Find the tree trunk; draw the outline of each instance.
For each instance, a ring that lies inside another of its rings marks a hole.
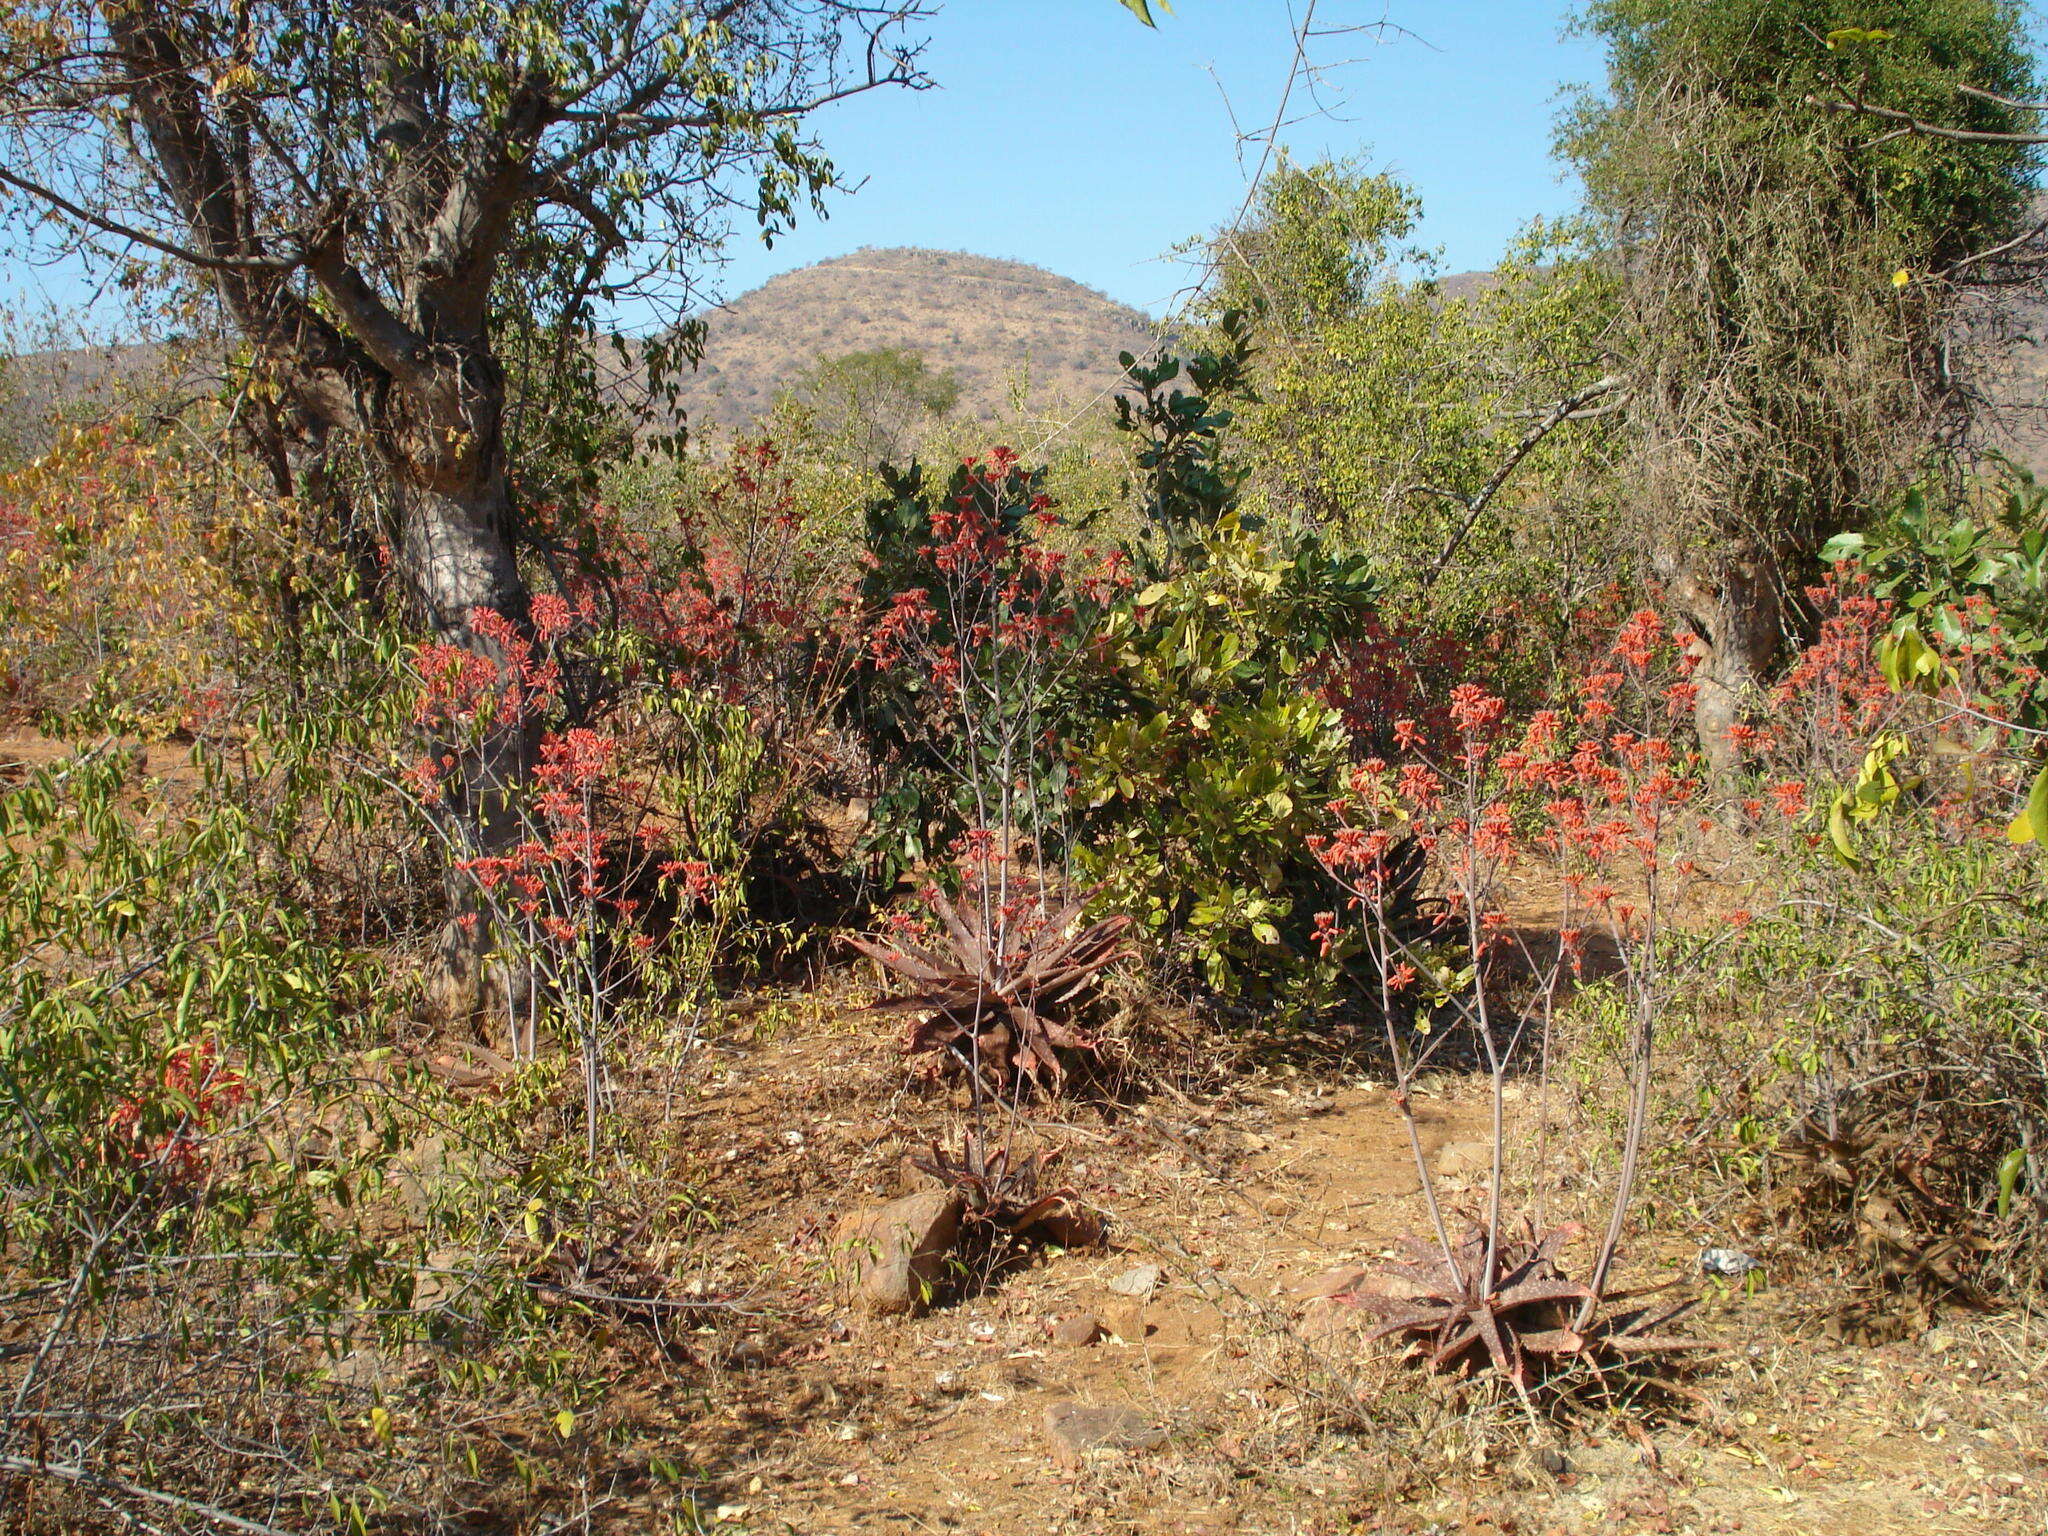
[[[1695,652],[1700,659],[1694,678],[1698,688],[1693,719],[1703,755],[1714,778],[1724,786],[1740,771],[1743,756],[1729,732],[1756,703],[1784,637],[1784,620],[1777,563],[1769,553],[1752,547],[1713,554],[1688,552],[1674,557],[1666,564],[1670,595],[1697,638]]]
[[[517,663],[503,643],[476,627],[478,612],[495,613],[523,633],[530,623],[530,593],[517,565],[515,522],[502,431],[504,396],[502,376],[481,348],[446,348],[426,379],[388,395],[372,442],[399,498],[401,573],[438,639],[488,658],[498,667],[500,689],[514,685]],[[458,770],[447,778],[441,819],[450,839],[450,923],[438,943],[430,992],[441,992],[435,1011],[482,1026],[489,1017],[518,1018],[532,983],[529,966],[505,952],[474,880],[453,865],[458,859],[508,855],[527,835],[526,810],[540,730],[533,718],[497,715],[471,741],[436,746],[458,758]]]

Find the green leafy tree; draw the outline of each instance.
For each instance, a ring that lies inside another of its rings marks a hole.
[[[1129,390],[1118,399],[1118,425],[1135,439],[1144,531],[1129,553],[1143,579],[1103,617],[1090,644],[1094,662],[1072,753],[1071,781],[1081,820],[1075,853],[1104,910],[1133,916],[1169,966],[1201,979],[1214,993],[1306,994],[1324,967],[1310,930],[1314,913],[1332,893],[1326,876],[1306,851],[1306,837],[1326,829],[1351,745],[1341,717],[1315,685],[1317,665],[1339,644],[1360,631],[1381,591],[1362,557],[1333,548],[1313,532],[1272,529],[1238,508],[1246,476],[1223,447],[1253,354],[1245,318],[1228,312],[1218,321],[1216,349],[1142,364],[1124,355]]]
[[[1799,617],[1790,595],[1826,533],[1859,525],[1932,444],[1954,440],[1968,406],[1947,355],[1969,258],[2011,235],[2030,197],[2036,152],[2021,142],[1963,142],[1914,134],[1837,106],[1847,88],[1915,114],[1964,113],[1975,130],[2020,129],[2025,115],[1997,98],[2029,94],[2036,75],[2020,7],[2005,0],[1918,0],[1872,6],[1841,0],[1594,0],[1580,25],[1608,48],[1608,85],[1565,115],[1560,147],[1582,176],[1625,283],[1617,339],[1629,376],[1632,495],[1668,599],[1700,640],[1698,727],[1717,768],[1734,765],[1727,730]]]
[[[1422,205],[1414,191],[1389,175],[1363,171],[1356,160],[1323,160],[1299,166],[1284,154],[1259,190],[1252,216],[1216,237],[1211,251],[1217,277],[1212,303],[1219,310],[1256,311],[1263,329],[1291,343],[1309,342],[1323,328],[1350,317],[1396,280],[1396,265],[1421,259],[1422,253],[1410,245]]]
[[[1613,278],[1575,227],[1536,226],[1518,242],[1496,275],[1452,290],[1437,277],[1430,256],[1412,245],[1421,203],[1402,183],[1341,160],[1298,166],[1284,160],[1263,187],[1248,220],[1211,241],[1216,310],[1245,309],[1255,314],[1262,355],[1249,371],[1255,394],[1240,404],[1234,446],[1251,470],[1247,506],[1269,517],[1336,530],[1374,557],[1395,604],[1429,595],[1436,612],[1466,614],[1547,582],[1559,592],[1559,607],[1613,575],[1604,453],[1616,384],[1604,334],[1613,316]]]
[[[525,627],[530,596],[519,556],[532,531],[515,478],[517,429],[551,430],[576,413],[549,405],[521,417],[509,410],[507,333],[533,332],[588,397],[587,354],[609,305],[687,303],[694,260],[718,249],[738,211],[771,235],[835,182],[831,166],[800,126],[821,103],[881,85],[921,83],[905,32],[921,7],[833,0],[671,0],[650,7],[590,0],[538,5],[272,0],[216,7],[179,0],[57,0],[6,31],[0,100],[0,181],[22,195],[11,205],[29,232],[118,259],[162,258],[203,288],[245,349],[252,420],[280,483],[321,504],[335,492],[334,457],[346,450],[371,466],[374,503],[406,590],[438,637],[506,663],[507,648],[471,622],[484,609]],[[509,789],[531,773],[532,729],[507,722],[466,747],[464,771],[447,779],[452,814],[487,852],[517,838]],[[658,386],[699,334],[688,330],[645,357]],[[538,388],[559,373],[525,370]]]
[[[951,413],[960,399],[961,385],[953,370],[933,371],[923,356],[901,348],[878,348],[821,359],[789,392],[791,401],[808,412],[813,429],[866,465],[898,461],[915,448],[923,431]]]

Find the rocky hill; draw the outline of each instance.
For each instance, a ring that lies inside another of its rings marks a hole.
[[[954,370],[962,387],[957,413],[970,419],[1014,414],[1012,396],[1022,386],[1026,410],[1035,415],[1088,401],[1114,379],[1118,351],[1142,352],[1155,345],[1155,324],[1148,316],[1078,283],[1025,263],[917,248],[866,249],[785,274],[704,314],[709,340],[704,366],[681,381],[680,401],[699,440],[745,427],[821,358],[886,347],[919,353],[934,371]],[[154,393],[187,398],[206,389],[204,350],[169,351],[154,345],[118,345],[16,356],[0,375],[0,450],[39,446],[55,414],[83,420],[115,409],[145,381]],[[1983,385],[1990,402],[1987,437],[2040,472],[2048,473],[2048,294],[2019,286],[2002,292],[2000,324],[2022,338]],[[1488,273],[1464,273],[1444,279],[1448,293],[1467,292],[1492,280]],[[613,353],[605,347],[601,364],[611,371]]]
[[[954,370],[962,387],[958,411],[969,418],[1009,414],[1013,395],[1021,389],[1029,410],[1086,401],[1114,378],[1118,351],[1143,352],[1155,343],[1151,318],[1065,277],[1019,262],[914,247],[863,250],[782,275],[702,316],[709,328],[704,366],[683,383],[681,402],[696,429],[741,427],[769,408],[776,394],[824,357],[891,347],[921,354],[934,371]]]
[[[1114,380],[1119,351],[1144,352],[1156,344],[1152,318],[1081,284],[1026,263],[916,248],[867,249],[787,273],[700,316],[709,328],[704,367],[682,380],[679,400],[697,436],[742,428],[769,409],[778,394],[823,358],[890,347],[920,354],[934,372],[953,371],[962,387],[955,413],[971,420],[1011,414],[1020,389],[1026,411],[1041,413],[1085,402]],[[75,417],[115,408],[124,393],[160,374],[166,354],[154,345],[124,345],[32,354],[14,359],[3,382],[11,399],[0,415],[20,421],[21,432],[54,408]],[[613,374],[612,349],[604,348],[600,365]]]

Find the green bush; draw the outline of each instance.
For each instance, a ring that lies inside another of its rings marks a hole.
[[[1997,1281],[2038,1284],[2043,1274],[2044,1152],[2048,1152],[2048,964],[2039,942],[2048,902],[2034,858],[1980,836],[1959,837],[1917,808],[1874,821],[1860,838],[1861,863],[1849,868],[1795,837],[1773,866],[1780,898],[1731,930],[1697,937],[1680,968],[1699,980],[1678,990],[1689,1016],[1672,1032],[1692,1070],[1694,1134],[1674,1140],[1673,1147],[1707,1146],[1759,1194],[1765,1210],[1811,1243],[1856,1252],[1881,1277],[1939,1293],[1995,1287]]]
[[[1306,839],[1330,826],[1328,804],[1341,792],[1350,743],[1341,717],[1314,684],[1314,664],[1338,628],[1368,604],[1375,588],[1363,570],[1310,544],[1285,549],[1228,512],[1197,546],[1200,558],[1108,616],[1099,642],[1102,673],[1097,722],[1074,746],[1072,776],[1086,831],[1075,852],[1086,878],[1103,883],[1100,907],[1133,915],[1163,948],[1163,958],[1194,973],[1216,992],[1298,988],[1322,969],[1307,936],[1313,911],[1330,904],[1327,878],[1306,852]]]
[[[207,797],[180,806],[157,784],[137,778],[131,753],[100,747],[36,770],[0,790],[0,1083],[8,1108],[0,1143],[0,1183],[8,1192],[0,1238],[11,1264],[46,1273],[83,1261],[110,1265],[165,1244],[234,1247],[247,1226],[260,1221],[276,1247],[315,1243],[329,1260],[358,1241],[325,1214],[348,1203],[351,1177],[345,1157],[312,1169],[298,1159],[309,1125],[356,1088],[336,1057],[379,1031],[378,974],[360,957],[322,937],[299,905],[249,885],[271,853],[266,832],[232,801]]]
[[[1172,358],[1144,366],[1125,356],[1132,394],[1119,400],[1119,424],[1138,438],[1146,531],[1131,553],[1148,579],[1105,615],[1093,645],[1094,663],[1071,750],[1072,795],[1082,818],[1075,859],[1088,879],[1102,884],[1099,907],[1136,917],[1168,967],[1193,974],[1214,991],[1304,994],[1326,970],[1308,936],[1313,912],[1330,904],[1331,883],[1305,850],[1308,836],[1327,830],[1350,747],[1343,721],[1320,688],[1319,666],[1335,646],[1359,632],[1381,589],[1363,559],[1334,550],[1312,534],[1280,535],[1237,509],[1244,476],[1223,448],[1252,348],[1241,316],[1225,316],[1220,349],[1188,359],[1184,372],[1196,393],[1175,388],[1184,368]]]

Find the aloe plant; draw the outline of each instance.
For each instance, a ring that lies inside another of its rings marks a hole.
[[[925,942],[848,935],[851,946],[915,985],[914,991],[874,1004],[876,1011],[905,1011],[926,1015],[912,1026],[906,1044],[911,1052],[949,1050],[977,1074],[1002,1083],[1019,1076],[1042,1088],[1060,1084],[1067,1074],[1060,1051],[1093,1051],[1093,1042],[1064,1017],[1072,1003],[1095,984],[1105,967],[1131,954],[1119,945],[1131,919],[1120,914],[1082,925],[1081,914],[1096,892],[1088,891],[1038,921],[1011,922],[999,909],[976,913],[971,923],[941,891],[927,893],[940,930]]]

